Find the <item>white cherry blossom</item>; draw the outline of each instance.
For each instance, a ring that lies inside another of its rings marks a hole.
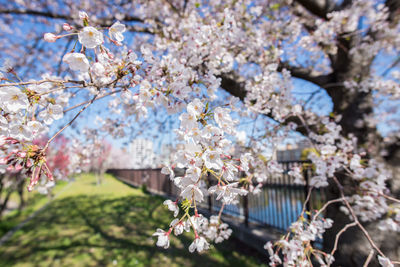
[[[22,109],[26,109],[29,105],[29,101],[27,96],[18,88],[14,86],[8,86],[1,88],[0,93],[1,107],[7,111],[8,112],[16,113]]]
[[[10,136],[16,139],[23,140],[31,140],[32,138],[32,132],[30,128],[25,125],[17,124],[15,124],[10,127]]]
[[[169,237],[169,233],[161,229],[157,229],[157,230],[153,235],[153,236],[157,236],[158,238],[156,245],[165,249],[167,249],[168,248],[170,244]]]
[[[96,47],[102,44],[103,42],[103,34],[95,28],[91,26],[88,26],[83,28],[83,30],[78,33],[78,38],[80,43],[87,48],[91,49]]]
[[[123,33],[126,31],[126,27],[118,21],[117,20],[109,29],[109,34],[111,39],[120,42],[122,42],[124,39]]]
[[[379,255],[378,256],[379,264],[384,267],[392,267],[394,266],[388,258],[383,257]]]
[[[176,217],[177,216],[179,212],[179,208],[177,204],[178,203],[173,202],[170,200],[166,200],[162,203],[165,205],[167,205],[169,210],[174,212],[174,217]]]
[[[63,110],[61,106],[56,104],[56,105],[49,103],[49,104],[46,109],[42,111],[39,113],[39,117],[42,118],[45,123],[49,125],[55,120],[61,119],[63,116]]]
[[[63,61],[67,63],[72,70],[78,71],[85,72],[89,70],[89,62],[85,55],[81,53],[68,53],[63,57]]]
[[[185,199],[193,199],[198,202],[202,202],[203,200],[203,193],[197,185],[193,184],[189,184],[181,193],[181,197]]]
[[[223,163],[220,157],[221,155],[221,153],[217,151],[214,151],[209,150],[205,151],[202,157],[203,160],[205,165],[208,169],[214,169],[218,170],[222,168],[223,167]]]
[[[201,100],[197,98],[195,99],[187,105],[187,109],[188,113],[192,115],[193,116],[197,117],[202,113],[204,109],[204,105],[201,101]]]
[[[200,237],[195,238],[195,239],[189,247],[189,250],[192,254],[196,249],[199,252],[201,252],[205,250],[209,249],[209,245],[205,238],[200,236]]]

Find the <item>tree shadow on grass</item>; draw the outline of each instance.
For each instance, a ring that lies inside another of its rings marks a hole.
[[[14,227],[21,221],[21,217],[25,217],[29,216],[29,214],[33,213],[35,209],[34,204],[47,197],[40,194],[34,194],[32,195],[31,195],[29,199],[28,198],[29,203],[22,211],[18,209],[14,210],[0,218],[0,237],[2,236],[9,231]]]
[[[150,237],[156,228],[167,228],[171,218],[169,213],[162,204],[163,198],[151,196],[131,196],[116,198],[97,196],[77,196],[54,200],[45,210],[40,213],[19,231],[14,234],[13,238],[0,249],[0,266],[11,266],[15,264],[26,264],[33,266],[184,266],[259,266],[257,259],[251,259],[247,256],[234,251],[239,245],[228,241],[201,255],[188,252],[187,248],[193,240],[189,234],[171,238],[171,247],[166,250],[155,247],[155,238]]]

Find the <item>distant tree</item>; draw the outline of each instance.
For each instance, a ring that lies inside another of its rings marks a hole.
[[[110,143],[103,139],[104,140],[96,140],[96,141],[93,146],[93,153],[91,156],[90,165],[91,163],[90,169],[93,173],[94,171],[97,181],[98,186],[102,183],[104,176],[105,171],[106,171],[109,166],[109,159],[112,147]]]

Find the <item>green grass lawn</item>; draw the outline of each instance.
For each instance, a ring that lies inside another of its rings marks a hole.
[[[22,211],[16,209],[4,215],[0,220],[0,237],[9,231],[14,227],[29,217],[30,214],[39,209],[43,206],[49,201],[49,197],[41,194],[36,191],[30,193],[26,191],[24,194],[25,201],[25,205]],[[56,194],[62,190],[68,183],[64,181],[59,181],[53,190],[53,194]],[[19,204],[19,198],[16,192],[11,195],[10,201],[11,200],[15,202]]]
[[[201,254],[188,252],[188,247],[194,238],[189,234],[171,238],[170,248],[166,250],[155,246],[156,238],[151,237],[157,228],[166,229],[172,217],[170,213],[162,203],[165,199],[145,194],[140,190],[132,188],[118,181],[110,176],[106,176],[102,184],[97,186],[94,176],[86,174],[77,177],[75,182],[65,187],[51,203],[33,219],[20,230],[16,232],[10,240],[0,248],[0,266],[170,266],[260,266],[260,255],[233,239],[214,246],[208,251]]]

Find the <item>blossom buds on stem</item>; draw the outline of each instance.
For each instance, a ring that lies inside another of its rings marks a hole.
[[[63,28],[65,31],[69,31],[73,30],[73,28],[70,24],[66,23],[63,24]]]
[[[45,33],[44,36],[44,40],[47,42],[52,43],[56,41],[56,40],[60,38],[60,37],[55,35],[51,33]]]

